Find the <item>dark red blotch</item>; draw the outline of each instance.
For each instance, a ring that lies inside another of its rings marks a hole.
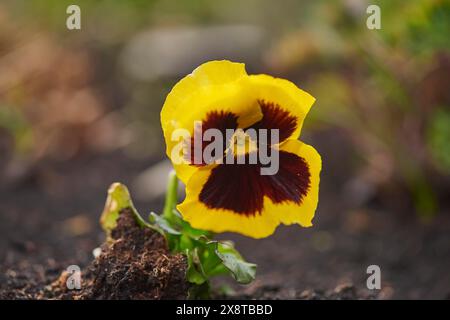
[[[261,175],[261,165],[259,164],[241,164],[223,164],[218,166],[213,169],[206,183],[203,187],[198,199],[211,209],[223,209],[230,210],[243,215],[253,215],[261,213],[265,195],[274,203],[280,203],[290,201],[297,204],[300,204],[308,192],[310,185],[310,174],[309,167],[304,159],[294,154],[283,151],[279,152],[279,160],[280,166],[278,172],[274,175]]]

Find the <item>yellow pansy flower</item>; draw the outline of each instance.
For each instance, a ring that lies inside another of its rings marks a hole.
[[[271,235],[279,224],[298,224],[305,227],[311,226],[318,201],[319,178],[321,167],[321,157],[313,147],[297,140],[300,134],[303,122],[315,99],[310,95],[289,81],[265,75],[247,75],[244,64],[227,61],[211,61],[203,64],[177,83],[167,97],[161,112],[161,121],[167,148],[166,152],[171,159],[178,177],[186,186],[186,199],[176,207],[185,219],[195,228],[217,232],[231,231],[255,238],[261,238]],[[223,160],[235,147],[237,136],[243,136],[247,141],[243,159],[249,160],[250,156],[260,148],[267,147],[270,152],[277,152],[278,169],[275,174],[261,175],[262,162],[229,163]],[[203,132],[208,129],[216,129],[223,133],[224,153],[215,154],[215,161],[194,161],[193,155],[199,147],[202,152],[208,147],[208,141],[196,144],[193,139],[196,134],[196,124],[200,123]],[[254,137],[245,135],[248,129],[277,129],[278,140],[267,139],[265,144],[253,141]],[[236,132],[231,138],[225,132],[232,129]],[[184,144],[184,148],[179,148],[181,140]],[[190,135],[178,135],[179,131]]]

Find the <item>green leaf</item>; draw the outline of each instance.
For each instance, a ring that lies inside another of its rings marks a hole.
[[[256,271],[256,264],[249,263],[243,260],[241,256],[236,250],[230,243],[221,243],[217,243],[216,253],[222,261],[226,268],[228,268],[231,274],[236,281],[242,284],[247,284],[255,279]]]
[[[130,194],[126,186],[120,183],[113,183],[108,190],[108,195],[103,212],[100,219],[100,224],[109,237],[111,232],[117,225],[117,220],[120,214],[123,210],[127,209],[131,210],[135,217],[138,224],[142,227],[148,227],[156,230],[155,228],[144,221],[135,208],[131,199]]]
[[[184,241],[185,242],[182,246],[184,247],[188,257],[191,256],[191,263],[194,270],[201,274],[203,278],[208,279],[214,276],[226,274],[230,274],[236,281],[242,284],[247,284],[255,279],[256,269],[256,265],[251,263],[246,262],[233,246],[233,243],[225,242],[211,241],[207,238],[203,236],[198,239],[192,239],[183,235]],[[196,277],[194,280],[197,281]]]
[[[196,244],[196,247],[201,247],[202,249],[200,258],[201,258],[202,265],[205,275],[209,278],[216,275],[225,274],[229,273],[227,269],[223,267],[222,259],[217,255],[216,251],[217,243],[216,241],[212,241],[205,237],[201,237],[196,241],[200,244]]]
[[[208,279],[204,273],[197,250],[195,249],[193,250],[186,250],[185,255],[186,253],[188,263],[188,267],[186,276],[188,281],[197,285],[200,285],[206,282]]]
[[[160,216],[153,212],[151,212],[149,216],[149,219],[150,223],[157,226],[165,232],[172,235],[180,235],[181,233],[173,228],[170,223],[164,216]]]

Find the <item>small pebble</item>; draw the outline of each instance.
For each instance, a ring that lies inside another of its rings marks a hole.
[[[102,251],[100,247],[95,248],[92,252],[92,253],[94,257],[95,258],[99,257],[101,255]]]

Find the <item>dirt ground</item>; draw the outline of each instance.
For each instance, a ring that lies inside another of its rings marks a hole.
[[[232,234],[224,234],[219,237],[235,240],[237,247],[247,260],[258,264],[257,280],[250,286],[238,286],[225,279],[215,280],[215,287],[221,287],[223,283],[229,283],[234,291],[230,297],[247,298],[272,298],[333,299],[358,298],[443,299],[450,298],[450,216],[447,208],[442,208],[439,214],[429,223],[424,223],[406,207],[398,210],[390,208],[375,198],[361,206],[350,205],[346,199],[344,189],[346,181],[346,150],[337,150],[333,147],[338,141],[334,138],[315,141],[315,146],[321,151],[324,163],[321,185],[319,208],[312,228],[304,229],[295,226],[279,227],[273,236],[259,241]],[[63,270],[73,263],[85,269],[93,259],[92,251],[104,241],[104,235],[97,222],[103,207],[108,186],[117,180],[128,185],[137,174],[160,159],[130,160],[120,152],[99,155],[85,154],[66,162],[39,162],[22,178],[13,182],[0,181],[0,299],[19,299],[36,298],[39,292],[58,278]],[[369,291],[366,287],[366,268],[373,263],[381,267],[382,290]],[[161,199],[153,203],[135,201],[138,209],[142,214],[162,209]]]

